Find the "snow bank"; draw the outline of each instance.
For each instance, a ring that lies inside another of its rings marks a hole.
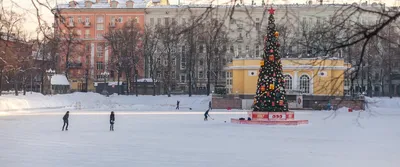
[[[400,105],[400,98],[398,97],[388,98],[390,97],[375,97],[371,98],[369,97],[365,97],[366,103],[366,108],[367,110],[378,111],[376,110],[384,111],[382,110],[391,111],[399,111]]]
[[[89,110],[93,109],[96,110],[118,110],[141,111],[168,111],[175,110],[177,100],[179,100],[181,110],[189,110],[190,107],[195,111],[205,111],[208,107],[208,103],[212,98],[209,96],[195,96],[189,97],[186,95],[181,95],[169,97],[165,96],[124,96],[112,95],[108,97],[95,93],[77,93],[61,95],[46,96],[37,93],[29,94],[29,93],[25,96],[18,96],[10,95],[0,96],[0,111],[13,111],[37,109],[62,108],[69,108],[74,109],[79,106],[79,108]]]

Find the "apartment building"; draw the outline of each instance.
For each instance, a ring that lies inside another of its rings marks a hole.
[[[113,55],[103,36],[112,29],[121,28],[125,22],[134,20],[142,28],[144,28],[144,8],[148,4],[141,1],[128,0],[120,1],[97,0],[73,1],[66,4],[57,5],[56,11],[61,17],[55,18],[54,26],[56,33],[60,35],[62,40],[64,34],[69,33],[73,34],[73,38],[79,41],[69,51],[69,57],[66,61],[66,56],[68,49],[62,49],[59,54],[59,61],[60,70],[57,72],[64,72],[68,69],[69,79],[73,90],[81,91],[85,89],[85,84],[89,84],[89,90],[95,90],[94,86],[96,82],[103,82],[104,78],[103,72],[111,73],[107,79],[111,81],[115,81],[117,76],[115,71],[109,69],[109,61]],[[138,69],[139,76],[144,76],[144,69]],[[89,77],[88,83],[86,83],[86,77]],[[145,62],[139,62],[142,64]]]

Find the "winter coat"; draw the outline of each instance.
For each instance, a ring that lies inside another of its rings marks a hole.
[[[112,114],[110,116],[110,123],[113,124],[115,120],[115,116],[116,115]]]
[[[63,120],[68,120],[69,118],[69,113],[67,113],[63,116]]]

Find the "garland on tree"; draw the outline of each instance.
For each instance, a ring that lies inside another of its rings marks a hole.
[[[264,40],[264,50],[263,59],[260,63],[261,67],[259,71],[256,94],[254,98],[253,111],[270,112],[283,112],[288,111],[287,102],[285,95],[284,82],[284,78],[282,74],[282,69],[281,58],[279,55],[279,47],[280,45],[278,40],[279,34],[275,28],[275,23],[274,14],[275,10],[271,7],[269,11],[269,19],[267,31],[267,34]]]

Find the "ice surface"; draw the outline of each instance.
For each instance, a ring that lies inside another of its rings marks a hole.
[[[295,166],[308,167],[398,167],[400,162],[400,147],[398,143],[400,139],[400,112],[362,112],[360,119],[358,113],[338,112],[336,116],[327,118],[332,112],[296,112],[296,119],[309,119],[311,124],[293,127],[281,126],[243,125],[229,123],[230,118],[243,116],[244,113],[229,114],[209,112],[214,119],[204,123],[202,114],[166,114],[162,112],[151,114],[147,114],[131,112],[116,112],[115,132],[108,131],[109,112],[86,112],[70,111],[70,126],[68,132],[61,132],[63,112],[44,112],[31,114],[0,116],[0,165],[6,167],[108,167],[112,166],[167,167],[240,167],[248,166],[259,167],[291,167]]]

